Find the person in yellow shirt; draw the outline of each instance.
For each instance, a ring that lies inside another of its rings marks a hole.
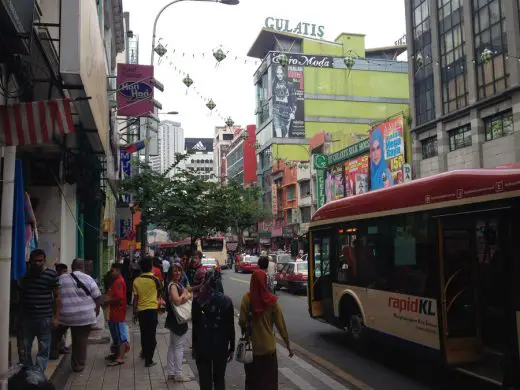
[[[158,297],[161,293],[161,283],[153,273],[152,270],[153,263],[151,257],[145,257],[140,262],[142,274],[135,279],[133,285],[133,296],[134,294],[133,306],[134,322],[139,321],[142,349],[141,356],[145,361],[145,367],[150,367],[156,364],[153,360],[154,353],[156,346],[156,332],[158,321]]]
[[[243,296],[240,309],[239,324],[243,334],[249,334],[253,350],[253,362],[245,365],[246,381],[245,386],[246,390],[261,390],[265,389],[278,390],[278,370],[276,352],[276,341],[273,326],[277,328],[289,352],[289,357],[294,356],[289,341],[288,334],[283,314],[277,302],[278,298],[267,288],[267,276],[264,270],[258,270],[253,272],[250,283],[250,291]]]

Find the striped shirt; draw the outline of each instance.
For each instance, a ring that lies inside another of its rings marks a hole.
[[[25,315],[31,319],[36,319],[51,318],[53,314],[54,292],[59,286],[59,279],[57,273],[53,270],[48,268],[38,275],[34,275],[29,272],[21,281],[20,287],[23,304],[23,310]]]
[[[60,292],[61,308],[59,321],[61,325],[68,326],[84,326],[94,324],[97,322],[95,311],[96,306],[94,300],[100,297],[101,293],[95,281],[88,275],[79,271],[73,271],[74,275],[81,281],[90,292],[92,296],[88,296],[82,288],[78,287],[76,282],[70,274],[64,274],[60,276]]]

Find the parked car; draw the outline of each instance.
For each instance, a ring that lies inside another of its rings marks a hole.
[[[217,260],[213,258],[203,258],[201,262],[201,267],[202,267],[204,271],[206,271],[217,266]]]
[[[256,270],[259,269],[258,262],[259,257],[254,255],[246,255],[241,257],[239,262],[235,264],[235,272],[251,273]]]
[[[300,292],[307,289],[308,271],[308,262],[304,261],[298,261],[296,262],[292,261],[283,265],[282,269],[275,274],[276,284],[276,289],[286,288],[292,293]]]
[[[281,252],[274,255],[273,258],[276,264],[276,269],[278,272],[282,269],[284,265],[292,261],[291,255],[290,254]]]

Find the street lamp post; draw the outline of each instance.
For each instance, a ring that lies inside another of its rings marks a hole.
[[[152,42],[151,51],[151,56],[150,65],[154,66],[154,62],[156,39],[156,34],[157,24],[160,17],[165,10],[171,6],[177,3],[186,1],[205,2],[214,2],[223,4],[228,5],[235,5],[239,4],[239,0],[175,0],[168,3],[162,8],[159,11],[155,18],[153,26]],[[149,149],[148,144],[145,148],[145,163],[148,164],[150,156],[149,153]],[[149,130],[147,127],[146,132],[146,137],[149,138]]]

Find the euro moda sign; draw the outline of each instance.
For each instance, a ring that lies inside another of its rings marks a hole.
[[[144,116],[149,113],[153,112],[154,106],[153,107],[154,88],[152,84],[152,80],[154,75],[154,70],[153,66],[147,65],[125,64],[117,64],[117,95],[118,115],[131,117]]]
[[[323,68],[335,68],[335,59],[330,56],[307,55],[301,54],[286,53],[278,52],[272,52],[272,64],[279,64],[282,54],[286,56],[288,60],[288,66],[314,67]],[[337,58],[342,61],[344,60]]]

